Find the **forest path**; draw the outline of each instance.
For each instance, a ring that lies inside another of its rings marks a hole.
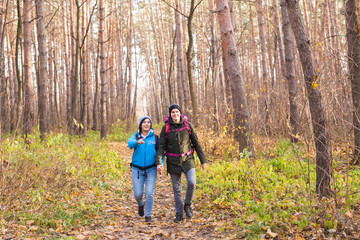
[[[187,220],[187,219],[180,223],[173,223],[175,215],[173,193],[170,178],[166,173],[159,176],[156,183],[154,205],[151,223],[145,223],[145,219],[137,214],[137,205],[132,192],[130,163],[133,151],[129,149],[125,142],[111,142],[110,147],[119,154],[120,158],[129,169],[120,181],[124,183],[123,188],[128,190],[118,194],[114,197],[109,198],[106,202],[107,219],[109,220],[109,225],[101,224],[95,225],[87,229],[77,236],[78,239],[88,239],[87,236],[95,234],[110,239],[227,239],[225,233],[219,231],[217,222],[215,216],[211,216],[205,217],[201,212],[201,199],[197,199],[193,205],[194,218]],[[111,183],[114,186],[118,183]]]

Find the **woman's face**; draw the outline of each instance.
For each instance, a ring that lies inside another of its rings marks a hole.
[[[172,120],[176,123],[179,123],[180,121],[180,115],[181,115],[179,110],[175,108],[174,109],[173,108],[171,112],[171,116]]]
[[[149,119],[145,119],[141,124],[141,128],[142,132],[146,132],[150,131],[151,125],[151,123]]]

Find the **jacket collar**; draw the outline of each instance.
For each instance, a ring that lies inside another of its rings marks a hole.
[[[155,129],[151,128],[148,135],[146,136],[149,137],[150,137],[154,135],[154,130]],[[139,130],[136,132],[137,137],[138,136],[140,135]]]

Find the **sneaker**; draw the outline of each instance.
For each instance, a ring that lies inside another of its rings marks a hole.
[[[152,222],[151,216],[147,216],[149,217],[145,216],[145,222]]]
[[[183,219],[183,214],[182,213],[180,214],[181,213],[176,213],[176,218],[174,220],[175,223],[178,223],[182,221]]]
[[[138,212],[139,216],[142,216],[140,217],[144,216],[144,204],[143,206],[139,206],[138,208]]]
[[[187,218],[189,219],[193,217],[193,214],[191,209],[190,204],[185,204],[184,206],[184,210]]]

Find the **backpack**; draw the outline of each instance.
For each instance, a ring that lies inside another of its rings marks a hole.
[[[178,129],[171,130],[170,127],[169,119],[170,115],[168,115],[165,119],[166,128],[165,129],[165,134],[166,138],[167,138],[170,132],[183,131],[181,130],[186,129],[188,132],[190,136],[191,134],[191,129],[189,125],[187,116],[182,114],[181,116],[184,118],[184,122],[183,122],[185,127]]]

